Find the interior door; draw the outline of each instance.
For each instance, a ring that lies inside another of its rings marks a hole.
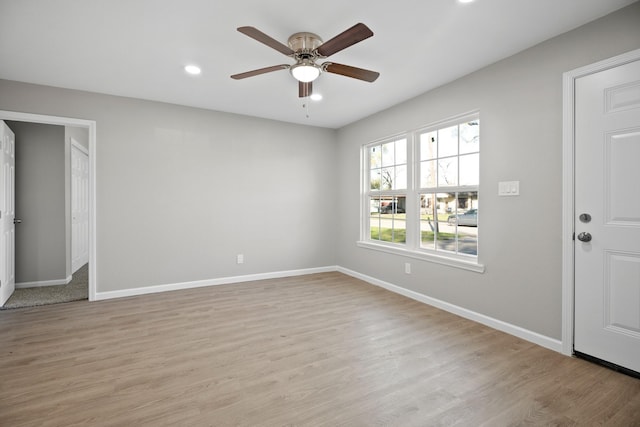
[[[575,84],[575,252],[574,350],[640,373],[640,60],[578,78]]]
[[[81,267],[87,263],[89,258],[89,165],[88,154],[81,147],[72,142],[71,151],[71,203],[72,225],[71,233],[72,273],[74,273]]]
[[[14,222],[15,216],[15,135],[4,121],[0,121],[0,243],[0,306],[4,305],[14,291],[15,287],[15,226]]]

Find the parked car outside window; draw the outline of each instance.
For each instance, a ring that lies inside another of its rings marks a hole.
[[[448,224],[453,225],[457,224],[460,226],[473,226],[477,227],[478,224],[477,219],[477,209],[471,209],[466,212],[460,214],[454,215],[450,215],[448,218]]]
[[[396,202],[392,202],[388,204],[380,207],[380,213],[384,214],[395,213],[405,213],[405,209],[401,208],[403,207],[398,207]]]

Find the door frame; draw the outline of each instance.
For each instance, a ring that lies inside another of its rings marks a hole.
[[[80,119],[65,117],[0,110],[0,120],[18,121],[56,125],[79,127],[88,129],[89,141],[89,147],[88,151],[89,157],[89,260],[88,283],[88,297],[89,301],[96,301],[97,277],[97,272],[98,268],[96,258],[97,236],[96,227],[96,148],[97,144],[96,139],[96,122],[91,120]]]
[[[562,235],[562,354],[573,355],[574,351],[574,300],[575,278],[574,274],[575,258],[574,233],[575,229],[575,196],[574,192],[575,178],[575,166],[574,162],[575,150],[575,81],[579,78],[632,62],[640,59],[640,48],[620,55],[563,73],[563,146]]]

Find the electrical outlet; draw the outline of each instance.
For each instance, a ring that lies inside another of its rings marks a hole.
[[[236,258],[237,265],[238,264],[243,264],[244,262],[244,255],[242,254],[238,254]]]
[[[411,274],[411,264],[408,262],[406,262],[405,265],[405,273],[407,274]]]

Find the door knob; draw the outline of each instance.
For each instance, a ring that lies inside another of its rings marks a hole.
[[[13,222],[14,224],[18,224],[22,223],[22,220],[20,219],[14,218]]]
[[[582,232],[577,235],[578,240],[579,240],[583,242],[588,242],[592,240],[592,237],[590,233],[586,232]]]

